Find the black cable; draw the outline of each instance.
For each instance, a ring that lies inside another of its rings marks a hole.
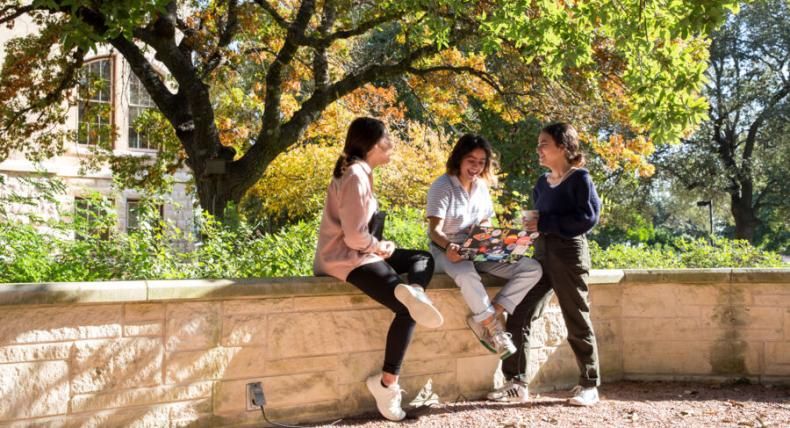
[[[275,422],[269,420],[265,412],[264,406],[260,406],[264,420],[269,424],[279,427],[288,428],[311,428],[310,426],[296,425],[292,425],[282,424]],[[330,425],[334,425],[342,421],[342,418],[328,424]],[[313,425],[314,427],[319,425]]]

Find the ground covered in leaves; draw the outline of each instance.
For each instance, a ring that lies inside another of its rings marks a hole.
[[[570,407],[566,402],[570,394],[567,390],[531,395],[531,402],[523,404],[500,404],[481,401],[462,401],[440,404],[414,412],[402,423],[389,422],[372,414],[357,418],[346,418],[332,425],[342,427],[389,427],[404,426],[427,427],[493,427],[504,428],[570,426],[584,426],[607,427],[615,426],[668,427],[790,427],[790,387],[741,384],[711,384],[668,382],[618,382],[603,385],[600,389],[601,403],[591,408]]]

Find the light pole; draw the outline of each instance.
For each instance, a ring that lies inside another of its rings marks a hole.
[[[697,204],[698,207],[708,206],[709,210],[710,236],[712,240],[713,233],[713,229],[712,210],[712,200],[705,200],[703,201],[698,201]]]

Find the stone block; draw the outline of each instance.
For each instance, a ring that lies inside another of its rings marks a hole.
[[[256,314],[262,316],[266,314],[273,313],[289,312],[294,311],[293,298],[272,298],[268,299],[240,300],[228,300],[223,302],[223,314]]]
[[[456,358],[430,358],[432,359],[418,360],[411,360],[404,364],[402,368],[401,375],[403,377],[426,376],[443,373],[455,373],[456,369]]]
[[[408,408],[410,403],[426,385],[431,380],[431,388],[432,392],[438,395],[440,402],[454,401],[459,396],[459,387],[455,372],[452,373],[437,373],[429,375],[403,376],[399,380],[399,384],[407,393],[403,398],[402,404],[404,408]],[[366,395],[370,396],[369,391]]]
[[[376,309],[383,306],[366,295],[361,294],[359,295],[329,296],[305,297],[295,297],[293,300],[293,310],[300,312],[334,311],[339,310],[368,309]]]
[[[68,364],[64,361],[44,361],[27,363],[5,364],[0,364],[0,398],[0,421],[65,414],[68,410],[69,388],[69,371]]]
[[[735,283],[758,284],[770,283],[782,287],[790,294],[790,287],[787,286],[790,284],[790,275],[786,268],[740,268],[732,270],[732,281]]]
[[[689,318],[631,318],[623,320],[622,327],[622,339],[625,344],[631,341],[643,341],[649,338],[654,338],[658,340],[683,341],[691,341],[704,340],[711,341],[721,336],[725,330],[724,328],[718,328],[709,324],[703,326],[699,319]]]
[[[170,353],[166,355],[165,370],[166,383],[170,384],[208,380],[247,378],[253,376],[262,376],[265,372],[264,353],[265,349],[261,347],[235,347],[229,348],[220,347],[207,350]]]
[[[128,322],[150,321],[155,320],[164,320],[165,316],[165,304],[159,303],[140,303],[138,304],[128,304],[124,305],[124,320]]]
[[[72,344],[67,342],[62,343],[32,344],[0,347],[0,363],[27,362],[49,360],[68,360]]]
[[[594,323],[600,320],[620,320],[622,317],[622,310],[620,306],[611,306],[597,305],[593,302],[591,308],[591,317]]]
[[[199,302],[195,303],[189,303],[167,304],[167,332],[166,346],[168,351],[180,351],[206,349],[217,345],[220,331],[219,312],[219,304],[211,302]]]
[[[679,374],[702,375],[714,374],[711,360],[711,350],[714,342],[692,341],[671,341],[667,340],[637,341],[625,341],[623,348],[624,362],[623,360],[624,374]]]
[[[715,305],[719,300],[719,295],[724,286],[716,285],[704,285],[661,283],[657,284],[628,284],[623,291],[622,317],[627,318],[661,318],[698,317],[699,313],[696,307],[700,305]]]
[[[47,307],[30,307],[9,309],[0,311],[0,346],[44,342],[55,342],[85,339],[117,337],[121,335],[121,305],[101,305],[97,306]]]
[[[340,372],[340,356],[336,355],[296,358],[289,358],[277,360],[266,360],[264,368],[264,377],[315,372],[328,371],[336,371]],[[379,355],[383,357],[383,353],[378,352]],[[351,354],[340,355],[344,357]]]
[[[619,307],[622,301],[623,287],[617,286],[610,286],[593,286],[590,288],[589,299],[592,307],[601,306],[610,306]]]
[[[784,308],[790,308],[790,293],[786,294],[765,294],[755,290],[753,293],[753,301],[755,306],[766,306]]]
[[[700,328],[716,328],[729,330],[733,330],[741,328],[747,328],[749,325],[749,320],[748,308],[746,305],[734,304],[724,304],[713,306],[700,306]]]
[[[468,328],[463,330],[455,330],[445,331],[437,330],[416,334],[413,338],[406,356],[406,361],[423,360],[447,356],[459,357],[464,356],[487,355],[490,353],[479,342],[472,332]]]
[[[74,346],[75,350],[71,362],[71,392],[75,394],[116,389],[162,385],[162,371],[163,347],[160,339],[146,338],[141,337],[112,340],[78,341]]]
[[[783,326],[784,338],[786,341],[790,341],[790,308],[786,308],[784,314],[784,321]]]
[[[223,317],[221,343],[224,346],[239,346],[252,345],[256,344],[261,345],[266,344],[266,314],[225,314]]]
[[[200,399],[196,400],[157,405],[126,408],[103,411],[69,417],[67,425],[69,428],[84,427],[129,427],[142,428],[166,426],[171,427],[207,427],[203,421],[211,419],[211,399]]]
[[[336,400],[338,394],[336,384],[336,373],[332,372],[282,376],[218,382],[215,386],[214,401],[214,413],[218,414],[245,411],[246,407],[246,384],[250,382],[261,381],[267,402],[267,407],[271,406],[272,408]]]
[[[769,342],[765,343],[765,362],[767,366],[780,364],[790,365],[790,341],[784,341],[780,342]],[[778,373],[770,373],[774,375]]]
[[[332,354],[343,352],[356,352],[383,349],[386,341],[386,333],[394,315],[388,309],[369,309],[367,310],[332,312],[275,314],[269,315],[267,334],[267,358],[280,359],[289,357]]]
[[[765,307],[751,306],[746,308],[748,328],[753,329],[765,329],[776,330],[780,332],[783,330],[783,316],[787,309],[780,307]]]
[[[534,321],[531,327],[530,334],[530,346],[533,347],[537,345],[550,346],[557,346],[567,338],[567,329],[562,314],[559,310],[552,310],[555,308],[547,308],[542,317]]]
[[[492,355],[473,357],[460,358],[456,360],[456,373],[457,386],[462,394],[467,396],[489,391],[494,387],[494,376],[499,364],[499,357]]]
[[[141,337],[152,336],[161,337],[164,329],[162,321],[140,321],[129,324],[125,324],[123,327],[123,337]]]
[[[446,330],[463,329],[467,328],[466,319],[471,313],[465,301],[459,292],[455,290],[443,290],[434,292],[431,296],[432,300],[437,308],[442,314],[444,319],[444,323],[440,329]],[[419,326],[416,328],[420,331],[433,331]]]
[[[376,351],[355,353],[343,354],[337,355],[339,364],[337,374],[339,384],[346,384],[364,382],[366,378],[374,374],[381,372],[384,358],[384,351]],[[403,366],[404,368],[413,364],[407,359],[412,352],[411,346],[406,355],[406,360]]]
[[[212,382],[201,382],[196,384],[133,389],[108,393],[90,394],[77,394],[71,400],[71,411],[75,413],[147,405],[156,405],[162,403],[177,401],[184,401],[210,397],[212,392]]]

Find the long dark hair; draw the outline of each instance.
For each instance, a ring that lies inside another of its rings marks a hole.
[[[446,164],[446,170],[447,174],[457,176],[460,174],[460,168],[463,158],[476,149],[482,149],[486,154],[486,160],[484,168],[480,176],[491,183],[493,180],[493,175],[491,171],[494,162],[493,155],[493,150],[491,145],[484,137],[473,134],[464,134],[457,142],[453,148]]]
[[[380,139],[388,134],[386,128],[383,122],[377,119],[366,117],[355,118],[350,125],[347,134],[343,151],[337,160],[333,173],[334,178],[340,178],[351,164],[365,159],[367,154]]]
[[[542,128],[541,132],[545,133],[552,137],[556,145],[564,148],[565,157],[572,166],[577,167],[582,167],[585,163],[585,157],[581,150],[578,134],[575,128],[570,124],[562,122],[557,122],[548,125]]]

